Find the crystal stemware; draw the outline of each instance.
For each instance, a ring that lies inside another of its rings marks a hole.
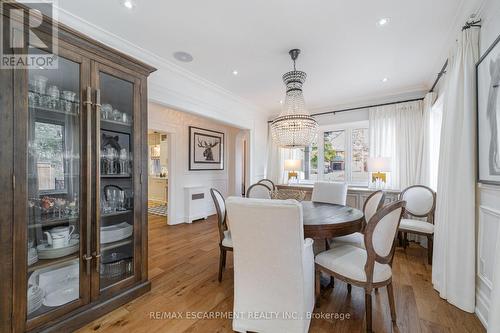
[[[126,148],[122,148],[120,152],[119,161],[120,159],[120,173],[123,174],[127,174],[129,173],[128,168],[128,152]]]

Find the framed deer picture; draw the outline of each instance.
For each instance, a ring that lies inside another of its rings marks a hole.
[[[212,170],[224,170],[224,133],[216,131],[204,129],[192,126],[189,126],[189,171]]]
[[[489,184],[500,185],[500,35],[496,40],[481,58],[476,67],[477,73],[477,113],[478,165],[478,182]]]

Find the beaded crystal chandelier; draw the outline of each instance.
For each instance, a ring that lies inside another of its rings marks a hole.
[[[302,86],[307,76],[305,72],[296,70],[295,62],[300,53],[300,49],[292,49],[289,53],[293,61],[293,71],[288,72],[283,75],[283,81],[286,87],[286,93],[285,100],[281,114],[271,122],[271,132],[273,139],[280,147],[287,148],[297,148],[311,145],[315,140],[318,128],[316,120],[309,115],[306,109],[302,90]]]

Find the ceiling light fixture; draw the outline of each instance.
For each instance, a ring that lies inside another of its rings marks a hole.
[[[233,75],[237,76],[238,75],[238,71],[237,70],[233,70],[232,73]]]
[[[133,9],[135,7],[135,3],[131,0],[123,0],[123,5],[128,9]]]
[[[382,80],[383,83],[386,83],[388,80],[387,76],[386,78],[385,76]]]
[[[270,126],[273,139],[280,147],[287,148],[296,148],[309,146],[313,143],[316,137],[318,129],[318,124],[314,118],[309,115],[306,109],[303,95],[302,86],[307,76],[305,72],[296,70],[296,60],[300,53],[300,49],[292,49],[289,53],[293,61],[293,70],[284,74],[282,78],[286,88],[286,94],[281,114],[273,120]]]
[[[179,61],[188,63],[189,62],[193,61],[193,56],[190,54],[186,52],[182,51],[178,51],[174,53],[173,54],[174,58]]]
[[[389,22],[389,18],[382,18],[378,20],[377,24],[380,26],[384,26],[388,24]]]

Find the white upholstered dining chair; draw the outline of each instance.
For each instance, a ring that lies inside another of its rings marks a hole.
[[[249,198],[270,199],[271,199],[271,189],[266,185],[261,183],[257,183],[252,185],[247,189],[246,193],[246,197]]]
[[[227,251],[232,251],[233,249],[231,235],[229,228],[228,230],[226,208],[224,197],[217,189],[211,188],[210,192],[213,199],[217,214],[217,219],[219,235],[219,245],[220,253],[219,264],[218,281],[221,282],[222,280],[222,273],[225,268],[226,264],[226,259]]]
[[[381,189],[370,194],[364,203],[363,209],[364,217],[364,221],[363,230],[349,235],[338,237],[333,238],[333,246],[347,244],[359,247],[364,248],[364,237],[363,233],[366,225],[379,209],[380,210],[384,204],[385,200],[385,194]]]
[[[315,182],[312,193],[311,201],[318,202],[336,204],[342,205],[346,205],[347,196],[347,192],[348,188],[347,183],[339,182]]]
[[[432,265],[433,247],[434,223],[434,219],[436,203],[436,193],[428,187],[421,185],[415,185],[407,188],[401,192],[400,199],[407,202],[405,213],[399,228],[403,235],[403,245],[406,249],[407,243],[407,233],[422,235],[427,237],[428,257],[428,264]],[[426,221],[415,219],[415,217],[420,218],[426,218]]]
[[[404,211],[405,201],[397,201],[386,206],[380,210],[371,218],[366,227],[364,240],[366,249],[350,245],[340,245],[319,254],[315,257],[316,269],[316,302],[319,307],[320,299],[320,273],[324,272],[349,284],[363,288],[365,292],[366,332],[372,332],[371,294],[373,289],[386,286],[387,290],[392,321],[396,321],[395,305],[392,284],[392,268],[390,264],[394,253],[394,240]]]
[[[283,333],[304,333],[309,331],[310,315],[314,309],[314,256],[312,247],[313,243],[312,239],[304,239],[302,215],[302,207],[296,200],[270,200],[229,197],[226,203],[234,250],[234,313],[243,315],[233,317],[233,330],[240,332]],[[271,320],[261,317],[248,317],[252,313],[277,313],[278,317]],[[286,314],[296,314],[296,318],[286,318]]]

